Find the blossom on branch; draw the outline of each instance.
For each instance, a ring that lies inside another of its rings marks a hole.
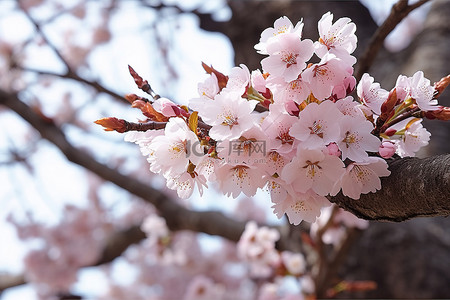
[[[352,56],[357,44],[355,24],[348,18],[339,18],[333,24],[333,14],[325,13],[318,23],[319,35],[318,42],[302,38],[303,22],[299,21],[294,27],[287,17],[278,18],[272,27],[263,31],[259,42],[255,47],[260,54],[269,55],[261,60],[262,71],[249,69],[245,64],[232,68],[228,76],[203,63],[204,69],[210,76],[198,86],[199,97],[189,100],[189,108],[180,106],[165,98],[154,97],[154,104],[136,95],[128,97],[133,107],[139,108],[147,119],[137,124],[112,118],[97,121],[109,130],[123,131],[138,130],[154,130],[154,134],[146,133],[127,134],[126,139],[138,144],[149,162],[151,171],[162,175],[166,179],[168,188],[176,190],[180,198],[189,198],[196,185],[201,195],[208,182],[215,182],[223,194],[236,198],[242,193],[249,197],[254,196],[258,189],[266,187],[270,194],[274,213],[280,218],[286,214],[290,223],[297,225],[304,220],[314,223],[321,214],[322,208],[331,205],[326,197],[335,195],[340,192],[353,199],[359,199],[360,195],[378,191],[381,187],[380,177],[390,175],[385,159],[391,158],[395,152],[401,157],[412,156],[428,143],[430,135],[422,125],[421,117],[448,119],[448,108],[439,106],[435,98],[448,84],[448,78],[433,86],[420,70],[411,77],[400,75],[394,88],[389,92],[380,87],[368,73],[364,74],[358,84],[353,74],[353,66],[357,60]],[[139,88],[149,92],[150,85],[130,68],[131,73]],[[255,264],[254,268],[268,275],[268,266]],[[314,53],[321,59],[318,63],[308,63]],[[350,96],[356,85],[357,99]]]

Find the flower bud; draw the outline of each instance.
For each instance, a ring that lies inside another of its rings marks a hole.
[[[391,157],[395,154],[396,150],[396,145],[390,142],[383,142],[380,147],[379,150],[379,152],[380,156],[386,159]]]
[[[338,145],[335,143],[330,143],[326,148],[325,153],[327,153],[329,155],[333,155],[339,157],[341,155],[341,151],[339,149]]]
[[[154,101],[153,105],[154,109],[162,114],[167,117],[172,117],[180,115],[180,110],[175,103],[168,99],[163,97],[160,98]]]
[[[293,101],[287,101],[285,104],[285,108],[288,114],[296,116],[298,116],[299,112],[299,108],[297,104]]]

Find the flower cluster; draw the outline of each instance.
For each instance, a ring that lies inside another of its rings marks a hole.
[[[259,228],[255,221],[251,221],[246,224],[245,229],[237,245],[237,249],[238,257],[249,265],[249,269],[251,277],[260,277],[258,278],[270,277],[273,273],[286,274],[297,276],[304,275],[306,268],[306,262],[304,256],[300,253],[294,253],[287,251],[278,252],[275,248],[275,243],[280,239],[280,234],[278,230],[269,228],[263,226]]]
[[[232,69],[228,76],[203,63],[203,67],[210,77],[198,85],[199,97],[189,100],[189,107],[178,105],[168,99],[155,95],[148,84],[130,66],[130,71],[138,86],[153,97],[151,101],[133,94],[127,96],[133,107],[140,108],[148,120],[135,124],[109,117],[96,122],[110,130],[127,131],[126,140],[137,143],[150,164],[150,170],[165,177],[169,188],[175,190],[181,198],[189,197],[197,185],[200,195],[209,182],[216,182],[222,193],[236,197],[241,193],[251,198],[258,189],[265,188],[270,192],[274,213],[279,217],[287,215],[291,223],[298,224],[303,220],[313,223],[320,214],[321,208],[330,204],[327,197],[340,193],[357,200],[361,195],[379,190],[381,186],[380,178],[390,174],[386,160],[396,154],[401,157],[412,156],[428,142],[430,135],[420,123],[424,115],[440,116],[443,107],[437,105],[435,89],[420,71],[411,77],[399,76],[395,87],[390,91],[383,90],[369,74],[364,74],[358,85],[352,71],[357,59],[352,54],[356,47],[356,25],[347,18],[340,18],[333,23],[333,14],[327,13],[318,22],[319,40],[302,39],[303,24],[301,20],[294,26],[286,16],[276,20],[273,27],[263,31],[259,42],[255,47],[260,54],[266,55],[261,62],[262,70],[250,70],[243,64]],[[308,63],[313,56],[317,55],[316,63]],[[350,95],[356,88],[358,99]]]
[[[53,294],[67,294],[72,286],[77,280],[77,272],[82,267],[88,266],[98,261],[102,253],[103,245],[102,236],[109,234],[112,228],[111,224],[105,220],[103,208],[93,207],[86,209],[79,208],[72,205],[66,205],[64,213],[65,219],[56,226],[49,226],[36,222],[30,216],[30,222],[26,224],[19,223],[12,215],[8,219],[16,228],[20,240],[35,242],[25,257],[24,262],[26,271],[25,276],[27,281],[37,288],[39,299],[50,299]]]

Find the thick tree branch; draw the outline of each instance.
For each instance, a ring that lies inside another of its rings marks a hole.
[[[445,154],[422,159],[416,158],[406,158],[394,160],[389,163],[389,168],[391,172],[391,176],[380,179],[382,188],[376,193],[363,194],[359,200],[354,200],[344,196],[341,192],[335,197],[330,198],[332,202],[362,218],[372,220],[404,221],[415,217],[426,216],[446,216],[450,215],[450,154]]]
[[[371,38],[363,54],[359,58],[356,66],[356,70],[354,75],[357,81],[359,81],[364,73],[368,72],[369,69],[376,57],[378,52],[382,46],[385,39],[389,33],[393,31],[396,26],[413,10],[419,7],[430,0],[422,0],[418,1],[414,4],[408,5],[408,0],[399,0],[392,8],[390,14],[383,23],[377,30]]]

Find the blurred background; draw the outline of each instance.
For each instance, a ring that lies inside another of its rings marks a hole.
[[[106,133],[92,121],[110,116],[134,121],[141,117],[139,111],[131,108],[122,96],[138,91],[127,69],[129,64],[143,77],[148,80],[156,92],[182,105],[197,95],[197,84],[206,78],[201,61],[226,74],[236,65],[243,63],[251,70],[259,68],[262,57],[252,48],[259,40],[261,32],[281,16],[286,15],[295,23],[302,18],[305,24],[303,38],[317,39],[317,22],[325,12],[331,11],[336,19],[347,15],[357,24],[358,47],[354,56],[361,56],[370,38],[389,13],[394,1],[335,1],[177,0],[160,1],[108,0],[97,1],[81,0],[1,0],[0,6],[0,95],[15,94],[37,114],[62,130],[68,143],[83,153],[131,178],[137,178],[173,197],[177,195],[165,189],[165,182],[148,172],[148,164],[136,145],[123,141],[123,135],[114,132]],[[0,106],[0,299],[36,299],[34,291],[28,284],[2,290],[11,278],[22,282],[25,269],[24,256],[37,245],[27,241],[21,224],[37,223],[53,226],[70,217],[75,207],[95,211],[102,216],[100,240],[113,230],[139,223],[152,208],[134,195],[95,175],[84,167],[70,162],[54,144],[42,138],[42,134],[8,105]],[[378,283],[378,289],[359,293],[356,297],[395,298],[444,298],[450,296],[450,255],[450,221],[446,218],[422,218],[397,224],[374,222],[355,241],[346,260],[339,273],[342,278],[372,280]],[[411,13],[387,39],[369,72],[384,89],[392,89],[399,74],[410,76],[420,69],[433,83],[450,72],[450,22],[450,0],[433,0]],[[450,152],[450,132],[448,124],[441,122],[426,122],[425,126],[432,134],[430,145],[419,155],[426,156]],[[201,199],[194,193],[188,204],[199,210],[213,209],[223,210],[231,214],[241,200],[221,199],[211,190]],[[85,270],[78,274],[75,292],[94,296],[105,291],[107,283],[93,270]],[[270,222],[280,222],[271,215],[270,202],[266,194],[259,192],[255,200]],[[438,101],[443,105],[450,106],[448,90]]]

